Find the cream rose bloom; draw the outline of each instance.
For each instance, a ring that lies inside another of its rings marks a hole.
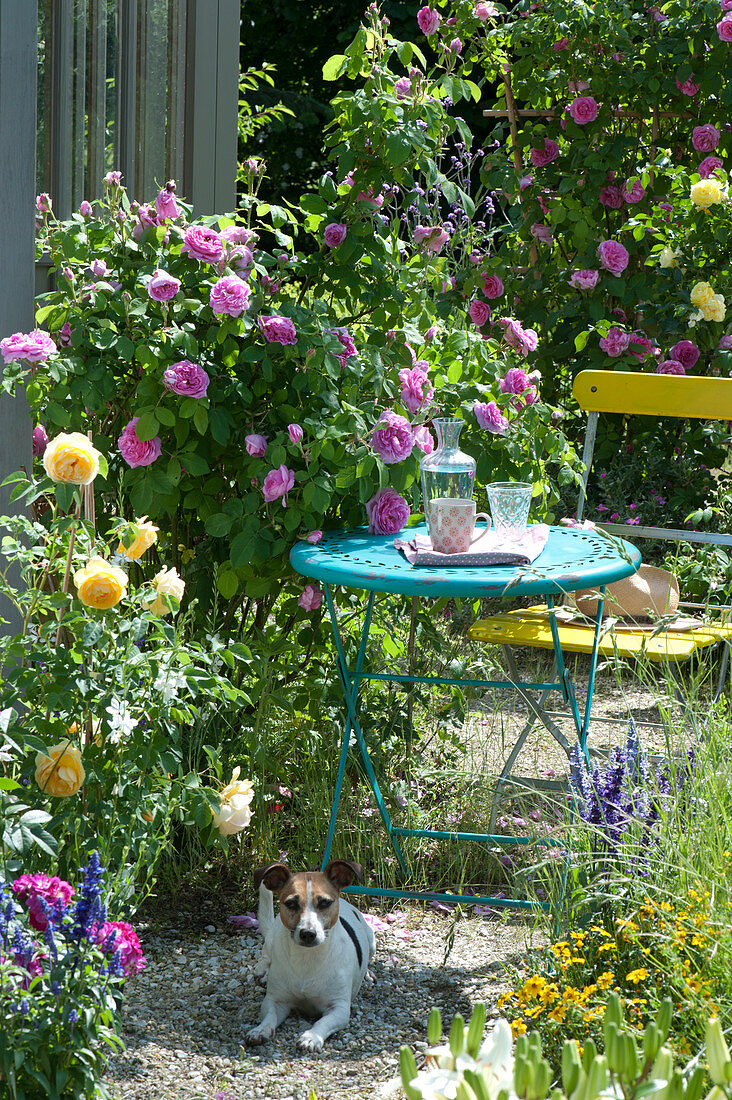
[[[89,484],[94,481],[99,471],[100,454],[84,434],[76,432],[68,434],[61,434],[49,442],[43,455],[43,465],[47,474],[54,482],[81,485]]]
[[[697,282],[692,289],[690,293],[690,299],[693,305],[700,309],[704,303],[714,296],[714,290],[708,282]]]
[[[664,247],[659,256],[659,265],[663,268],[667,269],[677,267],[681,254],[678,250],[674,250],[669,247]]]
[[[179,576],[174,566],[169,569],[163,569],[153,579],[156,595],[146,600],[144,604],[147,610],[160,615],[167,615],[171,610],[162,597],[167,594],[178,601],[182,599],[185,587],[185,583]]]
[[[128,581],[127,574],[121,569],[109,563],[100,557],[92,557],[86,566],[74,573],[74,581],[79,599],[87,606],[101,610],[105,610],[117,605],[126,593]]]
[[[251,821],[252,813],[250,808],[254,795],[254,789],[252,783],[247,780],[242,781],[238,778],[241,770],[238,765],[233,771],[231,781],[220,793],[220,810],[213,813],[213,822],[223,836],[233,835],[245,829]]]
[[[724,296],[720,294],[716,294],[704,301],[700,307],[703,318],[708,321],[724,322],[725,314],[726,309]]]
[[[721,183],[717,180],[710,177],[692,185],[690,192],[691,201],[700,209],[707,209],[712,205],[721,201],[724,196],[724,191]]]
[[[75,795],[83,784],[86,776],[79,749],[67,740],[50,748],[47,754],[39,752],[36,757],[35,779],[42,791],[55,797],[69,797]]]
[[[135,534],[134,541],[127,548],[121,539],[118,548],[118,553],[124,555],[133,561],[139,559],[145,551],[157,541],[159,528],[148,521],[147,515],[135,520],[134,524]]]

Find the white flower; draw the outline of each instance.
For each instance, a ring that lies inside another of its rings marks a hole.
[[[105,709],[109,717],[110,730],[108,740],[113,744],[119,743],[123,737],[128,737],[139,724],[139,719],[132,716],[126,701],[113,698],[111,704]]]
[[[164,702],[169,702],[173,699],[178,697],[179,690],[187,684],[185,676],[177,669],[173,669],[166,665],[162,665],[153,684],[153,688],[162,694]]]
[[[239,780],[240,767],[236,766],[233,771],[231,782],[219,792],[220,804],[220,810],[213,813],[213,822],[223,836],[233,835],[241,831],[248,826],[252,816],[250,805],[254,796],[253,784],[248,780]]]

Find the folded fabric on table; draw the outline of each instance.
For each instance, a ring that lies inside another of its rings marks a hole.
[[[408,540],[396,538],[393,545],[403,553],[408,561],[415,566],[471,566],[508,565],[527,566],[537,559],[545,547],[549,533],[549,527],[543,523],[528,527],[513,539],[508,539],[491,528],[477,538],[466,553],[445,554],[434,550],[429,536],[419,534]]]

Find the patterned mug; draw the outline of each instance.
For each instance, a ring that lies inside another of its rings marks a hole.
[[[471,499],[441,497],[432,499],[429,503],[429,530],[433,549],[440,553],[449,554],[466,553],[474,542],[491,527],[491,519],[487,513],[476,513],[475,501]],[[475,532],[476,519],[483,519],[487,522],[485,529]]]

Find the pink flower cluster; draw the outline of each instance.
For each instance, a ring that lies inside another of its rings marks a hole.
[[[183,360],[173,364],[163,372],[163,380],[167,389],[181,396],[186,396],[199,399],[205,397],[210,380],[206,371],[198,365],[188,360]]]
[[[19,901],[24,902],[28,911],[31,926],[38,931],[45,931],[48,924],[48,909],[54,907],[65,908],[73,895],[73,886],[56,876],[50,877],[42,873],[29,875],[25,874],[13,881],[12,888]]]
[[[473,408],[473,412],[480,427],[485,430],[497,435],[504,435],[509,426],[509,419],[503,415],[495,401],[484,403],[475,401]]]
[[[509,345],[522,354],[526,358],[530,352],[535,351],[538,345],[538,336],[535,330],[529,328],[525,330],[518,320],[507,318],[499,318],[498,323],[504,329],[504,338]]]
[[[57,350],[56,345],[49,335],[42,330],[38,329],[26,334],[18,332],[0,341],[0,348],[5,364],[16,360],[23,360],[34,363],[44,362]]]
[[[434,388],[426,372],[419,365],[411,368],[404,368],[398,373],[401,385],[401,400],[410,413],[414,414],[425,408],[430,402],[434,394]]]
[[[398,533],[408,522],[410,515],[410,509],[406,500],[392,488],[385,487],[378,490],[375,495],[365,504],[368,520],[370,533],[381,535],[390,535]]]
[[[535,371],[528,374],[522,368],[509,368],[505,377],[499,381],[500,392],[516,395],[511,403],[517,409],[536,403],[539,399],[538,390],[534,384],[540,377],[540,372]]]
[[[158,459],[162,452],[161,438],[157,436],[147,441],[140,440],[135,431],[139,418],[134,416],[128,423],[123,430],[118,440],[119,451],[123,458],[131,468],[150,465]]]
[[[391,410],[385,410],[371,435],[371,444],[374,450],[385,464],[393,464],[403,461],[411,455],[415,442],[413,431],[408,420]]]
[[[608,331],[607,335],[599,340],[599,347],[611,357],[618,357],[626,352],[630,344],[630,335],[615,327],[613,327]]]
[[[96,929],[95,942],[102,946],[107,954],[119,952],[121,965],[125,975],[130,976],[138,973],[145,969],[146,962],[138,936],[130,924],[123,921],[110,921],[105,923]]]

